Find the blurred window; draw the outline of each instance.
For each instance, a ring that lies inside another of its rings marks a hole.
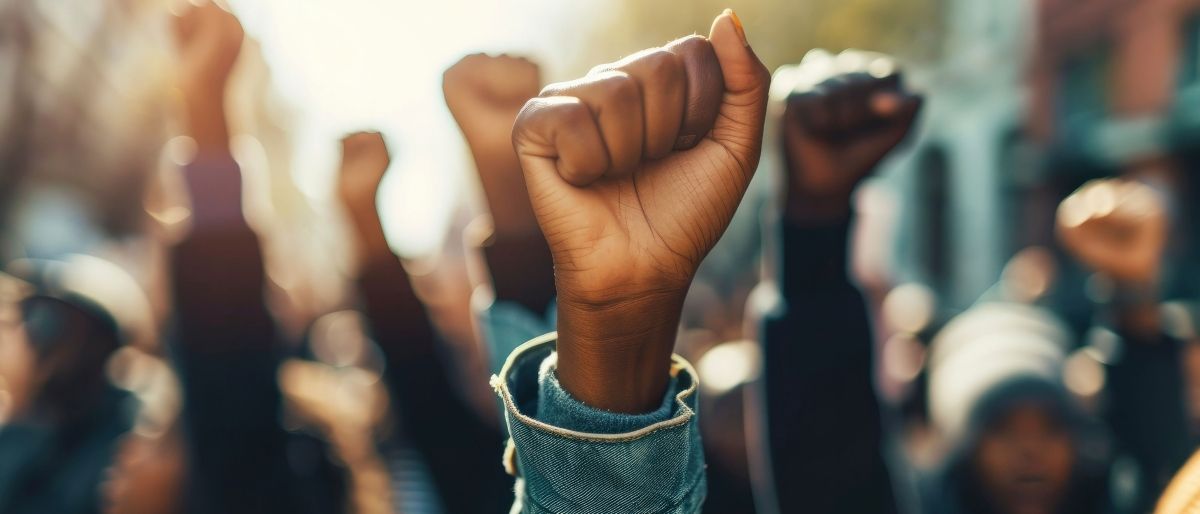
[[[936,291],[944,293],[950,277],[950,256],[951,240],[949,230],[949,161],[944,149],[938,146],[931,146],[925,150],[921,156],[918,182],[919,238],[918,258],[928,284]]]
[[[1019,128],[1010,128],[1001,134],[998,150],[998,170],[1002,196],[1000,210],[1006,236],[1004,243],[1006,252],[1013,253],[1034,243],[1030,236],[1034,231],[1030,225],[1029,202],[1034,199],[1031,193],[1041,179],[1035,150]]]

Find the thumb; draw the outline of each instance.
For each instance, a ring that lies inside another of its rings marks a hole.
[[[725,86],[725,90],[712,132],[713,139],[735,152],[743,164],[752,168],[757,165],[761,143],[770,78],[770,74],[750,47],[740,20],[731,9],[727,9],[714,20],[710,32],[709,39],[721,68]]]

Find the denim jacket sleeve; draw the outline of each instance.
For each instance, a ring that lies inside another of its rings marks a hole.
[[[698,381],[693,367],[679,356],[673,356],[671,384],[660,408],[648,414],[626,415],[599,410],[580,403],[562,389],[554,375],[556,332],[533,339],[514,350],[492,383],[504,407],[507,425],[511,436],[503,461],[507,470],[518,478],[513,513],[605,513],[610,512],[699,513],[706,494],[705,466],[696,415]]]

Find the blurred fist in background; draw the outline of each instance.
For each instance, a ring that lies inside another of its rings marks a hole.
[[[501,55],[474,54],[465,57],[445,71],[443,78],[443,92],[447,106],[463,133],[475,162],[496,230],[500,235],[537,233],[537,227],[511,137],[514,121],[525,102],[538,95],[541,85],[540,70],[537,64],[523,58]]]
[[[342,158],[338,175],[338,195],[343,204],[349,208],[375,208],[376,197],[378,189],[391,160],[390,155],[382,134],[378,132],[356,132],[341,139]]]
[[[341,139],[342,158],[338,175],[337,192],[339,200],[350,216],[359,247],[360,259],[369,259],[381,256],[390,257],[391,253],[384,235],[377,208],[377,196],[379,187],[391,160],[390,155],[382,134],[378,132],[356,132]]]
[[[922,97],[907,90],[903,85],[900,73],[892,59],[884,55],[848,49],[835,57],[821,50],[810,52],[798,67],[785,71],[794,85],[787,99],[782,124],[789,188],[785,207],[787,216],[797,222],[841,219],[849,214],[850,199],[854,189],[909,132],[923,102]]]
[[[194,138],[201,153],[228,154],[229,135],[225,112],[225,94],[229,78],[242,47],[244,32],[240,23],[232,13],[209,1],[196,5],[185,1],[183,11],[175,20],[174,27],[178,50],[178,84],[183,96],[190,136]]]
[[[209,0],[199,4],[185,3],[185,10],[175,19],[174,28],[179,53],[181,68],[180,84],[186,91],[194,91],[200,88],[224,88],[242,47],[244,33],[241,24],[232,13]]]
[[[1163,200],[1155,190],[1148,186],[1135,181],[1122,179],[1108,179],[1088,182],[1060,203],[1057,213],[1057,230],[1060,239],[1069,252],[1086,266],[1119,281],[1143,284],[1152,283],[1158,279],[1167,236],[1167,223]]]

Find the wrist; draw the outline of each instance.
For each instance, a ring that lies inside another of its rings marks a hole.
[[[228,153],[230,136],[225,111],[225,96],[223,92],[207,92],[195,93],[184,92],[185,104],[189,135],[196,141],[198,153]]]
[[[360,261],[365,263],[383,255],[393,257],[383,229],[382,223],[374,209],[373,201],[369,207],[358,207],[348,206],[349,212],[358,249]]]
[[[785,219],[790,222],[801,225],[821,225],[841,222],[849,218],[851,214],[851,194],[811,195],[805,195],[793,192],[788,192],[783,214]]]
[[[602,302],[572,300],[570,293],[561,290],[558,305],[558,378],[564,389],[585,404],[609,411],[627,413],[649,412],[660,406],[669,378],[670,358],[675,341],[686,288],[627,295]]]
[[[1098,281],[1098,295],[1109,322],[1125,333],[1138,339],[1152,339],[1161,329],[1161,292],[1156,280],[1143,278],[1131,279],[1123,279],[1110,276],[1102,276]]]

